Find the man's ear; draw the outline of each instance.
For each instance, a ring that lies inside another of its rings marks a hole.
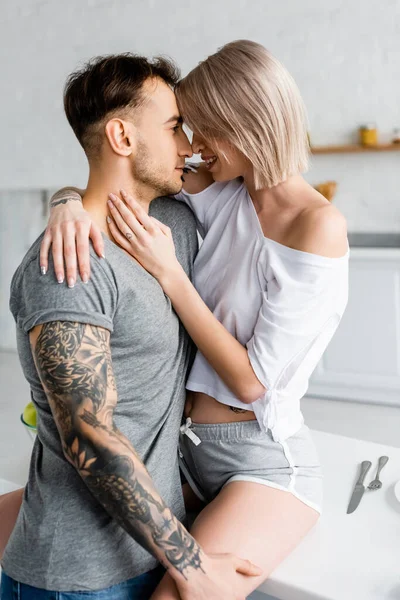
[[[129,156],[135,151],[134,144],[135,144],[134,127],[132,123],[118,118],[113,118],[108,121],[105,127],[106,136],[113,151],[117,154],[123,156]]]

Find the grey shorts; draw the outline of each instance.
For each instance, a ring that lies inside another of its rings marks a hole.
[[[275,442],[270,432],[264,433],[256,420],[218,424],[192,424],[190,419],[186,419],[181,427],[179,453],[180,465],[182,472],[195,493],[205,502],[211,501],[225,485],[233,481],[250,481],[291,493],[303,502],[321,513],[322,501],[322,473],[315,446],[308,427],[304,425],[293,435],[283,442]]]

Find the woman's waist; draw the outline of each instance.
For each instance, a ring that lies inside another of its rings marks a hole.
[[[252,420],[256,420],[256,416],[251,408],[248,409],[240,408],[222,403],[205,393],[197,391],[192,391],[188,390],[185,408],[185,417],[190,417],[194,423],[225,423]]]

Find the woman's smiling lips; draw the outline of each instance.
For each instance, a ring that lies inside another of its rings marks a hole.
[[[213,155],[205,156],[202,155],[201,157],[205,164],[206,164],[206,168],[210,171],[218,159],[217,156]]]

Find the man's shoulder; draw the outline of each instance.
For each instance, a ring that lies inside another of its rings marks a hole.
[[[193,263],[198,250],[198,241],[196,223],[194,215],[190,208],[184,204],[170,197],[161,197],[154,200],[150,206],[150,214],[170,228],[175,246],[176,255],[178,260],[189,277],[192,278],[193,272]]]
[[[183,229],[191,229],[196,230],[196,224],[194,215],[191,209],[187,205],[168,196],[164,196],[155,199],[150,206],[150,214],[172,229],[176,228]]]
[[[53,300],[55,305],[63,305],[65,297],[72,294],[65,281],[61,286],[56,279],[51,249],[48,258],[48,269],[45,275],[41,275],[40,262],[40,247],[45,232],[42,232],[28,250],[13,275],[10,288],[10,307],[13,314],[22,301],[31,305],[40,305]],[[108,295],[116,295],[117,289],[113,267],[108,261],[99,258],[90,243],[91,276],[90,284],[82,284],[79,278],[75,287],[74,296],[79,299],[78,287],[84,285],[85,296],[96,295],[104,293],[108,290]]]
[[[12,279],[11,286],[11,290],[13,290],[13,287],[17,286],[27,268],[36,268],[36,262],[40,273],[39,257],[40,259],[40,245],[43,238],[45,232],[43,231],[39,236],[33,243],[27,251],[21,262],[17,268]]]
[[[11,286],[11,290],[18,287],[22,279],[32,273],[36,276],[40,277],[40,248],[45,232],[44,230],[30,247],[17,268],[12,279]],[[93,248],[91,242],[89,248],[91,263],[91,269],[101,273],[108,279],[113,280],[113,272],[112,267],[107,261],[100,259]],[[54,275],[54,266],[52,253],[50,248],[48,259],[48,275]],[[55,277],[47,277],[48,280],[55,281]]]
[[[55,276],[52,253],[49,254],[48,271],[44,276],[40,272],[40,244],[44,234],[41,234],[28,251],[17,269],[11,282],[10,295],[10,309],[18,326],[24,333],[28,333],[34,326],[53,321],[71,321],[85,323],[106,328],[112,331],[114,314],[118,303],[118,289],[113,269],[106,259],[99,259],[91,249],[91,275],[88,283],[84,283],[78,278],[74,287],[69,289],[65,281],[59,285]]]

